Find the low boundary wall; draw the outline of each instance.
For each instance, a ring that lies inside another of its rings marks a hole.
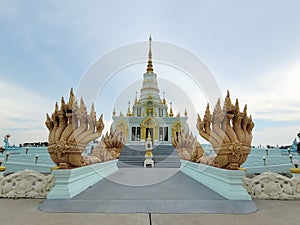
[[[252,200],[251,196],[247,192],[243,185],[243,181],[245,177],[245,171],[239,170],[227,170],[214,167],[202,164],[181,160],[181,171],[185,174],[213,190],[229,200]]]
[[[80,193],[109,175],[117,171],[118,170],[117,165],[117,160],[110,161],[94,164],[73,169],[59,170],[53,170],[53,174],[55,178],[55,184],[51,191],[47,194],[47,199],[68,199],[74,197]]]

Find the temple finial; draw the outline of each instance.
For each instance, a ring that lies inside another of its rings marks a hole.
[[[127,116],[131,116],[132,115],[130,109],[130,102],[129,100],[128,105]]]
[[[151,50],[152,46],[152,38],[150,34],[149,41],[149,50],[148,57],[147,72],[149,73],[153,72],[152,57],[152,48]]]
[[[163,94],[163,104],[166,104],[165,93],[164,91]]]
[[[170,111],[169,116],[172,117],[174,116],[172,106],[172,102],[170,102]]]
[[[137,104],[137,91],[135,94],[135,99],[134,103]]]

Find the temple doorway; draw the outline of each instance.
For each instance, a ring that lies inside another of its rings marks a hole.
[[[146,139],[147,139],[149,134],[150,134],[152,142],[153,144],[154,142],[154,137],[153,132],[153,128],[146,128]]]

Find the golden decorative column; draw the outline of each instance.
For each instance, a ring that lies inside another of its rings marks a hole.
[[[154,164],[152,150],[152,144],[151,135],[149,131],[148,136],[148,137],[145,143],[146,154],[145,155],[144,167],[147,167],[147,165],[151,165],[152,169],[154,166]]]

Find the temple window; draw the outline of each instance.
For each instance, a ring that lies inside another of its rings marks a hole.
[[[141,135],[141,131],[140,127],[132,127],[132,130],[131,141],[140,141]]]
[[[141,117],[141,108],[138,108],[137,111],[137,116],[140,117]]]
[[[159,141],[168,141],[168,127],[159,127]]]
[[[164,141],[168,141],[168,127],[164,127]]]
[[[131,140],[134,141],[135,141],[136,137],[136,127],[132,127],[132,131]]]
[[[159,141],[163,141],[163,127],[159,127]]]
[[[137,127],[137,133],[136,131],[137,135],[137,141],[140,141],[141,134],[141,130],[140,127]]]
[[[159,111],[159,117],[163,117],[163,109],[158,109]]]

